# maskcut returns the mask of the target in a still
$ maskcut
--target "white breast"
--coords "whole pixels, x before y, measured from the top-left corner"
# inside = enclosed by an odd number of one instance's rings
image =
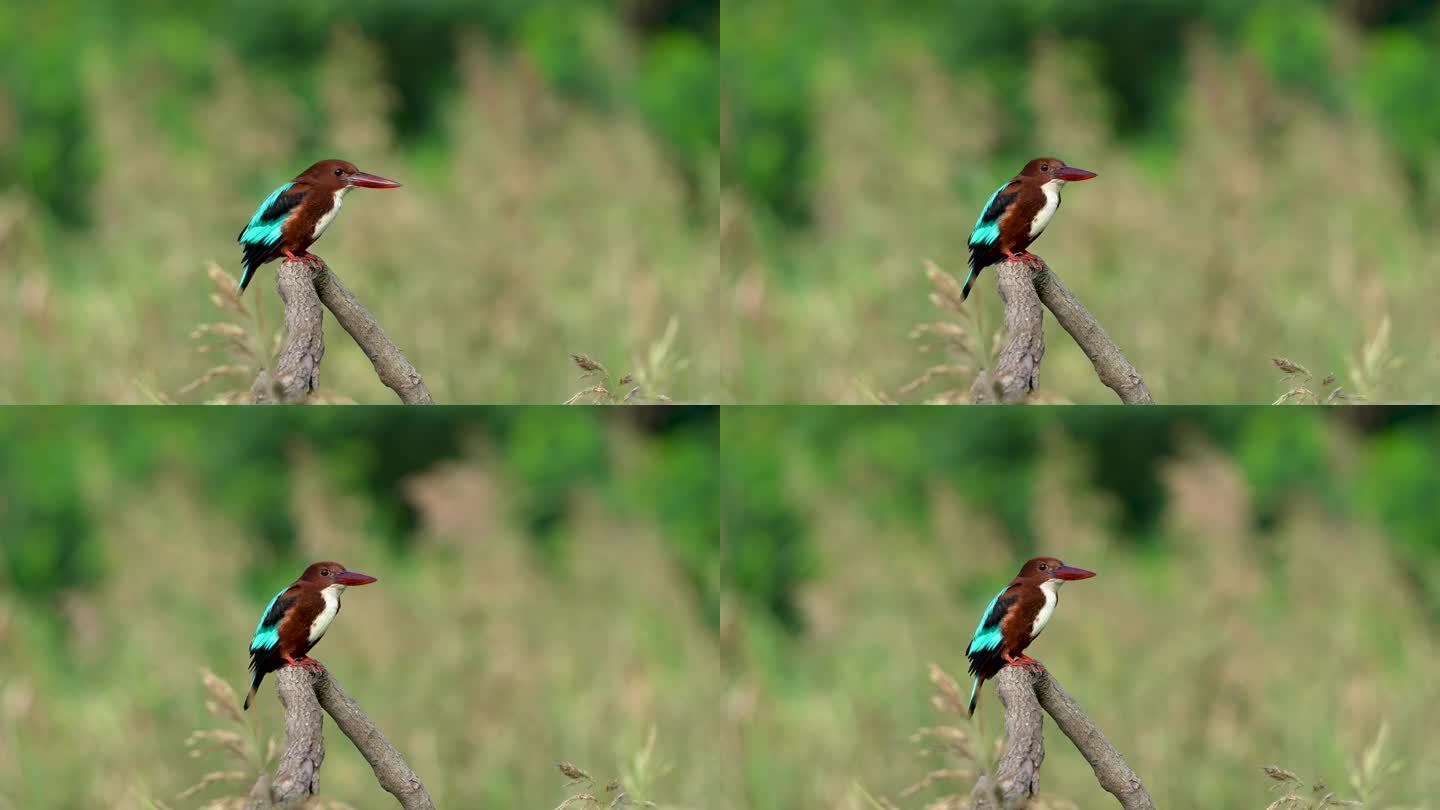
[[[1063,584],[1063,580],[1048,580],[1040,586],[1045,598],[1045,603],[1041,608],[1034,622],[1030,635],[1032,640],[1040,635],[1052,616],[1058,603],[1058,587]]]
[[[312,622],[308,636],[308,640],[312,645],[320,640],[339,611],[341,606],[340,597],[346,586],[339,584],[332,584],[321,592],[325,605],[322,611]]]
[[[1060,190],[1066,181],[1052,180],[1041,186],[1046,199],[1044,206],[1039,210],[1032,221],[1029,234],[1032,239],[1037,238],[1048,225],[1060,205]]]
[[[342,207],[344,197],[351,188],[347,186],[335,192],[332,208],[317,221],[311,242],[318,240],[325,231],[338,215]]]

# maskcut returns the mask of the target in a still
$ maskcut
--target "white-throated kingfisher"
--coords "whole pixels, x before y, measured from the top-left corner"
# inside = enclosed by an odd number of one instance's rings
[[[247,711],[265,675],[284,666],[304,666],[323,669],[323,665],[307,654],[320,640],[341,608],[340,598],[346,587],[364,585],[377,581],[375,577],[348,570],[339,562],[323,561],[310,565],[297,580],[272,598],[265,609],[257,626],[249,648],[253,678],[243,706]]]
[[[291,181],[279,187],[262,202],[238,238],[243,250],[243,271],[238,290],[242,293],[259,266],[283,256],[292,261],[303,260],[311,264],[315,258],[307,250],[328,228],[340,211],[346,194],[355,187],[387,189],[400,187],[400,183],[359,171],[353,164],[342,160],[332,159],[318,162]]]
[[[1068,166],[1061,159],[1041,157],[1028,162],[1018,175],[995,191],[986,203],[969,237],[969,273],[962,289],[962,301],[966,299],[979,273],[986,267],[1004,260],[1022,259],[1033,262],[1036,258],[1026,250],[1043,232],[1057,211],[1061,201],[1061,190],[1067,182],[1083,181],[1097,177],[1095,173]]]
[[[966,652],[970,662],[969,671],[974,677],[968,710],[973,717],[977,704],[978,690],[985,680],[991,679],[1006,665],[1044,668],[1039,662],[1022,653],[1038,637],[1052,617],[1058,602],[1058,590],[1066,581],[1086,579],[1096,575],[1091,571],[1066,565],[1061,560],[1051,557],[1039,557],[1027,561],[1010,584],[994,597],[986,608]]]

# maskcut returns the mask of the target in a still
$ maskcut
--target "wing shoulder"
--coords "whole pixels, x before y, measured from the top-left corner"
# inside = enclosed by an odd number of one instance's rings
[[[996,595],[983,613],[967,651],[967,656],[972,656],[978,652],[994,650],[1000,646],[1003,636],[1001,624],[1017,600],[1017,596],[1007,588]]]
[[[969,240],[971,246],[994,244],[998,240],[1000,220],[1005,211],[1013,204],[1018,196],[1018,182],[1012,181],[997,189],[990,197],[978,218]]]
[[[305,187],[292,181],[281,186],[271,193],[260,205],[237,239],[240,243],[251,243],[272,244],[280,240],[282,226],[292,212],[304,198],[306,193]]]
[[[298,588],[291,586],[275,595],[267,606],[256,628],[250,647],[251,655],[272,649],[278,644],[280,624],[287,612],[295,603],[298,597]]]

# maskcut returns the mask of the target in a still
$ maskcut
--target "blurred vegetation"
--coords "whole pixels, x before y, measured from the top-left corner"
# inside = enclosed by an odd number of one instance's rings
[[[1070,188],[1063,213],[1036,248],[1103,323],[1163,402],[1270,402],[1285,391],[1268,361],[1282,355],[1338,379],[1345,393],[1374,402],[1440,400],[1437,324],[1422,304],[1440,293],[1440,239],[1431,225],[1440,214],[1440,95],[1440,8],[1419,0],[1352,3],[1327,0],[1096,0],[1092,2],[850,2],[733,0],[722,18],[722,245],[734,277],[746,401],[861,401],[932,398],[936,390],[900,393],[931,364],[905,336],[933,315],[922,265],[927,258],[963,279],[968,234],[986,197],[1030,158],[1045,153],[1100,173],[1097,181]],[[1114,402],[1083,356],[1052,322],[1040,392],[1066,402]],[[987,330],[963,324],[984,357],[1000,319],[991,276],[967,306],[986,312]]]
[[[1049,553],[1100,572],[1095,580],[1069,587],[1057,622],[1031,652],[1044,661],[1137,768],[1160,807],[1262,807],[1275,798],[1261,766],[1285,767],[1369,807],[1413,807],[1440,793],[1440,774],[1427,766],[1434,720],[1413,708],[1440,697],[1427,673],[1440,663],[1440,545],[1429,501],[1440,483],[1429,457],[1440,440],[1440,415],[1427,408],[1342,411],[1192,408],[1134,411],[1095,408],[987,410],[770,408],[726,412],[722,443],[727,608],[721,622],[730,680],[729,719],[738,725],[744,795],[755,810],[816,806],[874,810],[868,794],[913,809],[970,787],[1001,732],[1000,708],[987,691],[975,725],[934,711],[927,672],[930,661],[964,681],[964,650],[980,608],[1029,556]],[[1054,738],[1041,782],[1051,807],[1099,807],[1109,801],[1072,747]],[[959,745],[976,759],[956,757],[948,739],[909,740],[920,728],[959,727]],[[902,790],[936,768],[967,774],[923,789],[902,796]]]
[[[211,261],[239,275],[235,235],[266,194],[319,158],[340,156],[406,184],[403,192],[352,198],[341,226],[316,246],[421,370],[438,401],[562,401],[574,392],[570,353],[589,353],[616,368],[636,362],[676,324],[675,363],[655,388],[675,400],[714,401],[727,396],[730,323],[705,302],[722,288],[713,237],[718,190],[718,0],[570,0],[425,3],[347,2],[238,4],[222,0],[120,7],[98,0],[62,0],[0,7],[0,263],[6,305],[0,312],[0,399],[11,401],[143,401],[171,398],[213,364],[192,351],[186,335],[214,317],[205,270]],[[391,402],[359,351],[332,337],[322,388],[340,399]],[[250,297],[270,309],[263,322],[246,323],[267,347],[281,320],[264,270]],[[204,386],[187,400],[216,395]]]
[[[0,684],[0,807],[197,807],[221,795],[247,792],[254,767],[238,783],[175,800],[185,787],[238,764],[218,749],[193,760],[183,756],[187,735],[228,715],[204,703],[226,700],[198,677],[205,668],[243,694],[246,644],[264,601],[314,559],[336,559],[381,578],[377,586],[351,592],[345,613],[316,652],[411,761],[441,806],[553,807],[568,795],[552,769],[559,760],[582,762],[601,779],[620,778],[631,793],[676,808],[723,806],[725,785],[704,763],[718,722],[710,695],[718,695],[716,483],[717,413],[712,409],[580,410],[558,408],[261,410],[239,419],[222,410],[10,409],[0,424]],[[360,808],[374,804],[379,790],[354,748],[332,738],[322,782],[327,796]],[[266,684],[258,710],[219,726],[260,741],[239,758],[242,772],[280,731],[280,712]]]

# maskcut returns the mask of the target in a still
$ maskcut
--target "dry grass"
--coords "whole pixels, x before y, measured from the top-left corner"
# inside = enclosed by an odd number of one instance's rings
[[[645,354],[634,361],[634,371],[625,373],[614,379],[606,366],[585,354],[571,354],[572,363],[582,372],[580,379],[586,386],[566,400],[564,404],[652,404],[673,402],[670,396],[658,392],[665,381],[689,367],[688,359],[674,357],[673,351],[679,323],[672,318],[661,337],[649,346]]]
[[[691,364],[669,363],[668,378],[645,384],[685,402],[733,399],[733,326],[720,301],[728,285],[716,254],[713,224],[719,185],[718,163],[693,196],[643,122],[623,109],[599,111],[564,100],[539,81],[523,61],[491,52],[479,37],[462,36],[461,86],[445,119],[444,149],[397,143],[385,116],[394,95],[379,77],[375,50],[348,31],[336,32],[318,91],[328,129],[317,145],[301,148],[286,123],[305,113],[290,89],[257,83],[236,59],[217,53],[215,84],[205,103],[161,124],[154,99],[172,79],[160,68],[141,83],[97,57],[88,84],[102,164],[93,227],[58,238],[16,192],[0,191],[0,230],[8,226],[0,257],[0,401],[44,402],[229,401],[244,380],[239,368],[256,369],[269,360],[270,332],[282,324],[271,264],[258,272],[239,312],[212,298],[220,283],[195,271],[216,265],[238,274],[236,234],[265,194],[318,157],[341,156],[406,184],[398,192],[352,194],[340,220],[314,248],[372,311],[420,370],[438,402],[561,402],[572,393],[567,354],[584,350],[602,358],[644,358],[656,344]],[[357,346],[331,337],[325,360],[323,394],[364,403],[394,402]],[[212,323],[217,302],[229,326],[201,337],[227,343],[225,360],[195,354],[187,337],[199,323]],[[181,146],[168,133],[179,127],[193,140]],[[635,69],[622,59],[614,71]]]
[[[676,808],[725,809],[728,787],[704,764],[718,733],[719,657],[690,585],[677,571],[654,523],[588,490],[576,494],[571,522],[555,540],[566,551],[558,565],[544,564],[511,504],[522,496],[497,460],[478,447],[473,455],[404,482],[404,490],[422,514],[412,553],[400,557],[370,531],[371,517],[320,461],[296,456],[299,536],[293,558],[276,561],[263,542],[213,510],[214,495],[185,477],[170,475],[142,486],[95,469],[92,509],[106,516],[100,541],[114,553],[109,574],[96,588],[67,594],[61,614],[0,588],[0,644],[6,651],[0,688],[0,798],[18,807],[189,808],[244,793],[272,756],[268,737],[283,733],[280,707],[268,680],[242,723],[235,721],[234,691],[246,683],[244,644],[269,593],[307,559],[338,558],[378,575],[379,584],[347,595],[344,610],[317,653],[414,767],[440,807],[554,808],[554,761],[567,756],[620,780],[629,794]],[[359,808],[381,806],[388,800],[354,747],[338,735],[330,739],[321,783],[324,798]],[[193,576],[195,571],[257,571],[270,571],[261,581]],[[221,674],[201,691],[194,688],[197,665]],[[196,728],[197,758],[186,757],[183,742]],[[210,783],[184,801],[171,798],[207,779]]]
[[[1036,116],[1026,127],[1036,153],[1052,153],[1099,173],[1099,179],[1067,189],[1065,206],[1035,249],[1086,305],[1144,377],[1157,401],[1176,403],[1272,402],[1276,397],[1264,346],[1339,372],[1339,386],[1368,402],[1440,401],[1440,325],[1426,304],[1440,296],[1440,232],[1431,227],[1433,202],[1392,191],[1412,186],[1363,112],[1335,116],[1270,85],[1238,54],[1197,36],[1191,40],[1177,107],[1173,149],[1140,148],[1109,133],[1097,101],[1097,81],[1062,40],[1035,49],[1026,105]],[[950,379],[986,355],[992,335],[978,325],[1002,323],[992,275],[983,276],[962,316],[947,307],[938,330],[932,325],[936,284],[925,285],[914,271],[930,256],[960,277],[976,208],[1017,166],[996,159],[996,144],[1014,141],[995,110],[1008,105],[971,76],[954,76],[904,40],[859,59],[839,54],[822,67],[816,104],[817,223],[812,231],[769,240],[742,200],[725,201],[724,249],[738,277],[737,314],[747,402],[837,402],[945,400]],[[1050,318],[1041,393],[1079,403],[1114,402],[1085,357]],[[941,337],[950,355],[942,362],[915,356],[905,342],[917,323]],[[940,392],[906,386],[927,371]]]
[[[1344,394],[1344,389],[1336,385],[1336,376],[1332,373],[1325,375],[1318,383],[1319,391],[1312,390],[1313,375],[1307,368],[1286,358],[1276,357],[1271,361],[1284,375],[1282,379],[1288,390],[1275,401],[1273,405],[1296,404],[1331,404],[1344,403],[1352,398]]]
[[[994,367],[1006,336],[998,329],[986,339],[985,310],[979,306],[980,290],[974,290],[974,302],[968,309],[961,297],[962,290],[959,282],[931,261],[925,261],[925,270],[932,287],[929,300],[947,319],[921,324],[912,331],[911,338],[920,342],[919,352],[945,354],[945,361],[927,368],[920,376],[900,387],[896,393],[901,397],[907,397],[920,391],[938,380],[946,383],[943,390],[926,398],[926,404],[954,404],[970,402],[969,387],[981,370]]]
[[[1034,527],[1047,552],[1099,572],[1098,578],[1067,590],[1056,622],[1029,652],[1045,662],[1133,766],[1160,807],[1264,807],[1275,799],[1255,777],[1259,763],[1304,763],[1309,772],[1352,776],[1334,795],[1381,807],[1421,807],[1440,792],[1440,773],[1422,763],[1434,746],[1431,716],[1414,708],[1440,700],[1440,686],[1427,674],[1440,664],[1440,650],[1430,618],[1408,590],[1394,587],[1408,575],[1393,543],[1366,520],[1338,515],[1316,498],[1299,492],[1269,530],[1258,529],[1247,481],[1231,460],[1196,448],[1165,470],[1168,506],[1145,551],[1113,528],[1115,505],[1089,484],[1088,459],[1057,438],[1053,463],[1035,487]],[[968,683],[926,686],[926,661],[963,672],[963,650],[979,608],[1014,571],[1014,541],[990,515],[939,484],[925,494],[931,518],[920,522],[899,518],[862,496],[881,456],[857,457],[840,467],[786,444],[788,495],[814,522],[818,573],[799,596],[807,633],[793,639],[749,611],[734,620],[739,666],[732,688],[756,708],[738,717],[744,784],[752,786],[753,810],[819,806],[848,810],[873,810],[881,799],[907,809],[956,800],[995,756],[1001,710],[992,689],[983,690],[976,725],[947,708],[968,692]],[[1044,792],[1086,808],[1112,805],[1080,754],[1052,728],[1041,782]],[[922,760],[905,742],[921,727]],[[1387,729],[1382,753],[1372,754],[1380,727]],[[1334,463],[1345,466],[1343,442]]]
[[[656,756],[656,732],[652,726],[643,746],[633,755],[622,777],[609,779],[602,788],[590,774],[568,762],[558,763],[556,767],[569,781],[563,786],[571,793],[554,810],[573,807],[577,810],[631,807],[647,808],[670,807],[675,805],[661,805],[649,797],[655,780],[668,766],[659,765]]]

